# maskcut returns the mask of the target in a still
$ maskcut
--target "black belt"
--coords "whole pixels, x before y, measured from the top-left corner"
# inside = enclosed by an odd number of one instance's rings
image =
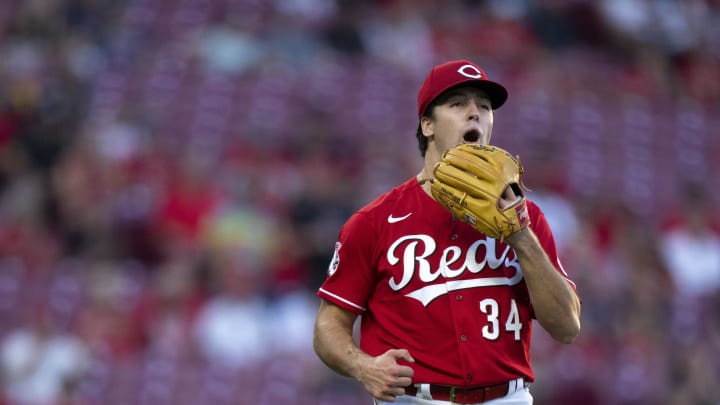
[[[505,382],[500,384],[480,387],[466,388],[429,384],[429,393],[433,400],[441,400],[459,404],[473,404],[486,402],[508,395],[511,382]],[[411,396],[416,396],[418,391],[418,384],[405,387],[405,394]],[[518,390],[523,385],[516,387]],[[513,380],[513,384],[518,380]]]

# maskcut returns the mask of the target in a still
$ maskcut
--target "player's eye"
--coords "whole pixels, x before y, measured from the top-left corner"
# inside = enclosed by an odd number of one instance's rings
[[[491,106],[489,102],[486,98],[482,97],[478,97],[474,99],[475,104],[477,105],[478,109],[487,110],[491,110]]]

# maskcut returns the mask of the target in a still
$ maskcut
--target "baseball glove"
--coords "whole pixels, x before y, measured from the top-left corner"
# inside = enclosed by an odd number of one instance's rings
[[[434,178],[431,183],[431,193],[438,202],[460,219],[486,235],[501,241],[530,224],[530,219],[527,211],[524,187],[521,182],[523,168],[518,158],[514,157],[504,150],[494,146],[486,146],[475,144],[463,144],[444,153],[442,160],[435,165]]]

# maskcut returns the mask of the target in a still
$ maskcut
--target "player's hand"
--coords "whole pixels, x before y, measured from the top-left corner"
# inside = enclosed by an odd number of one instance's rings
[[[361,366],[361,370],[360,374],[357,378],[363,385],[367,392],[375,398],[382,401],[389,402],[394,402],[397,396],[405,394],[405,387],[411,384],[414,371],[411,367],[398,364],[397,361],[401,359],[411,363],[415,361],[406,349],[392,349],[379,356],[371,358]]]
[[[480,232],[488,236],[502,241],[530,224],[524,190],[521,178],[524,170],[518,158],[500,148],[494,146],[474,144],[463,144],[445,152],[440,162],[436,164],[433,171],[434,177],[431,182],[431,193],[435,200],[461,220],[467,223]]]

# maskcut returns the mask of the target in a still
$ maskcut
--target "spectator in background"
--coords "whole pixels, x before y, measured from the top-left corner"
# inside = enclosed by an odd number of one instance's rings
[[[238,16],[230,13],[226,18],[214,22],[205,29],[199,32],[194,51],[204,67],[210,71],[234,75],[240,73],[256,64],[261,60],[263,49],[256,36],[249,32],[251,28],[248,23]]]
[[[135,327],[133,312],[139,300],[143,279],[143,269],[130,263],[117,263],[110,260],[89,265],[82,270],[88,272],[88,283],[87,298],[79,315],[78,333],[95,356],[100,356],[111,361],[121,362],[135,359],[144,347],[141,330]]]
[[[420,78],[424,72],[425,67],[432,64],[434,53],[432,38],[432,33],[416,2],[408,0],[395,0],[384,2],[373,10],[377,12],[363,27],[362,36],[367,47],[368,54],[381,60],[387,61],[411,72]]]
[[[267,332],[271,319],[265,298],[267,270],[256,254],[248,250],[241,252],[227,251],[214,255],[210,264],[214,280],[215,293],[199,311],[194,330],[200,352],[209,361],[233,368],[251,367],[268,355],[269,348]]]
[[[704,185],[698,185],[694,187],[690,186],[683,195],[689,196],[679,209],[679,217],[663,231],[660,241],[660,249],[664,262],[668,268],[679,294],[684,298],[700,298],[709,296],[717,292],[720,288],[720,232],[712,227],[710,212],[703,189]]]
[[[658,245],[663,261],[669,272],[675,289],[673,299],[672,323],[670,328],[677,342],[685,346],[704,344],[703,336],[713,336],[717,331],[717,327],[713,321],[717,306],[717,296],[720,291],[720,234],[714,226],[712,212],[707,204],[707,196],[702,184],[693,184],[680,187],[686,197],[677,210],[672,210],[678,217],[667,219],[668,223],[660,235]],[[675,363],[679,369],[689,373],[695,369],[693,362]]]
[[[720,343],[720,323],[714,320],[706,331],[708,338],[695,343],[675,348],[670,356],[673,365],[672,378],[667,388],[667,405],[701,404],[718,404],[718,394],[717,384],[720,379],[720,372],[716,355],[709,355],[709,353],[717,353],[718,343]]]
[[[32,323],[18,328],[6,335],[0,346],[0,371],[2,375],[2,388],[11,404],[29,405],[54,405],[71,396],[76,384],[89,364],[90,354],[83,340],[72,334],[62,332],[53,325],[52,319],[44,308],[43,308],[34,310],[34,315],[31,319]]]
[[[533,170],[528,174],[526,182],[531,191],[529,195],[543,211],[548,222],[553,230],[556,245],[561,254],[573,248],[580,232],[578,215],[575,207],[568,196],[567,180],[563,173],[563,169],[554,158],[558,147],[550,141],[537,142],[531,149],[531,160],[537,162],[533,166]]]
[[[156,207],[155,217],[152,224],[154,237],[161,250],[161,255],[173,256],[177,254],[189,254],[200,255],[202,241],[207,224],[211,217],[216,212],[221,201],[221,193],[211,180],[211,167],[198,155],[191,155],[176,160],[173,168],[169,171],[171,179],[165,181],[165,187]]]
[[[173,258],[160,266],[154,271],[148,289],[133,312],[138,327],[142,332],[145,347],[151,352],[167,356],[192,359],[195,354],[195,344],[192,333],[196,317],[206,298],[201,283],[197,282],[197,267],[190,258],[180,256]]]

